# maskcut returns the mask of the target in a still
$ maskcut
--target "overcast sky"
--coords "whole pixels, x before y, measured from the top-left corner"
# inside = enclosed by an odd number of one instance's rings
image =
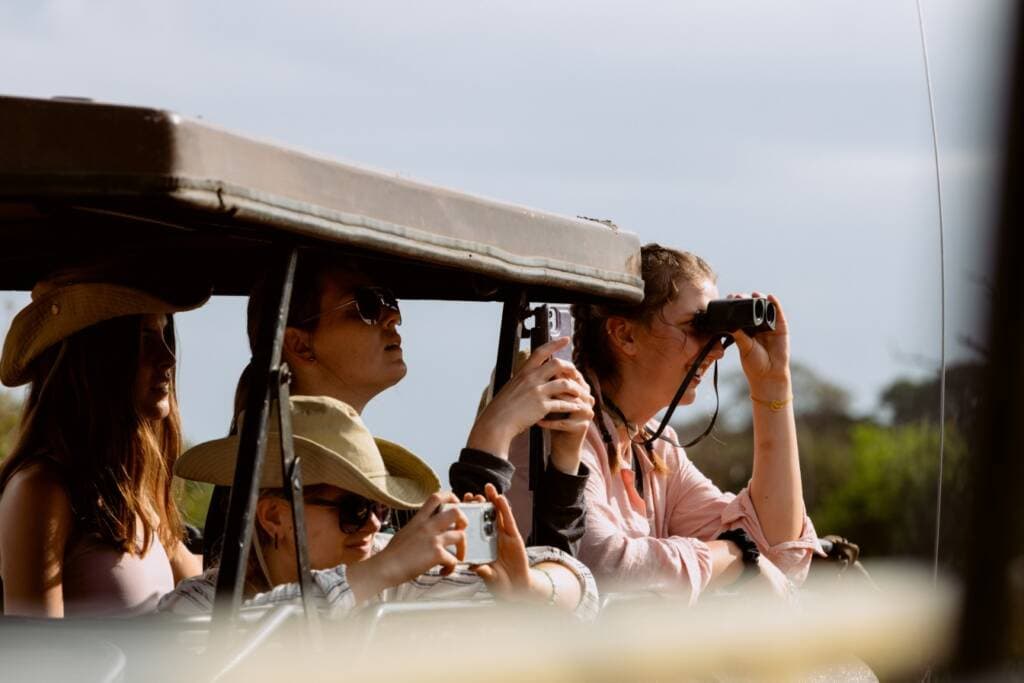
[[[940,358],[939,233],[927,95],[915,4],[912,0],[845,2],[444,2],[239,2],[57,0],[0,4],[0,93],[28,96],[78,95],[105,101],[168,108],[252,135],[435,183],[564,214],[609,218],[641,237],[701,253],[718,269],[722,292],[759,289],[779,295],[792,323],[794,357],[853,392],[858,410],[874,410],[879,389],[897,376],[933,372]],[[984,299],[990,199],[997,186],[1000,90],[1010,0],[923,0],[938,121],[946,225],[947,337],[951,358],[967,353],[958,340],[975,329]],[[463,441],[494,358],[499,312],[497,305],[406,302],[403,331],[410,374],[402,384],[370,404],[366,417],[376,432],[411,446],[444,474]],[[187,436],[194,441],[220,437],[227,426],[235,377],[247,360],[241,300],[221,299],[179,318],[181,402]],[[27,296],[5,295],[0,332]],[[434,332],[445,324],[462,332],[442,337]]]

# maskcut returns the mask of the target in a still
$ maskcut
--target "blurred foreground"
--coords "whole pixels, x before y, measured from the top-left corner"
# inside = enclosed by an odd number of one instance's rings
[[[87,621],[56,623],[7,619],[0,623],[0,669],[8,680],[46,681],[100,679],[98,668],[110,666],[110,680],[306,680],[402,680],[447,681],[468,676],[496,681],[544,680],[617,681],[706,677],[749,680],[870,680],[917,676],[948,659],[954,638],[957,590],[946,581],[933,588],[929,571],[910,565],[891,565],[874,568],[875,589],[848,572],[839,580],[830,567],[819,570],[792,607],[762,594],[717,595],[689,609],[682,598],[655,596],[611,597],[597,622],[584,625],[543,609],[490,606],[415,605],[395,610],[369,610],[339,623],[322,623],[321,648],[314,647],[294,610],[252,614],[245,636],[213,655],[206,652],[209,623],[153,618],[120,622]]]

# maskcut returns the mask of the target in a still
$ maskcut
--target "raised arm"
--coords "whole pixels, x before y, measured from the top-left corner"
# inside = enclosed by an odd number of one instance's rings
[[[458,462],[451,466],[449,477],[456,495],[483,494],[485,484],[492,484],[499,494],[509,494],[514,479],[525,479],[509,461],[512,449],[527,447],[527,440],[521,434],[534,424],[547,428],[551,434],[551,450],[539,490],[535,492],[538,517],[535,536],[528,538],[529,545],[547,545],[574,554],[585,525],[583,489],[589,471],[580,464],[580,446],[592,417],[593,400],[588,386],[573,365],[552,355],[568,342],[560,339],[540,347],[523,363],[514,376],[485,407],[475,422]],[[519,512],[529,522],[521,505],[530,497],[518,489],[513,495]],[[568,413],[565,419],[548,421],[542,419],[551,412]],[[529,458],[521,457],[515,459],[522,466]]]
[[[768,543],[774,545],[798,539],[804,527],[805,514],[793,404],[793,390],[790,371],[788,323],[779,301],[770,294],[768,299],[776,305],[776,330],[749,337],[740,331],[734,335],[750,390],[753,415],[754,453],[752,476],[749,488],[751,499]]]

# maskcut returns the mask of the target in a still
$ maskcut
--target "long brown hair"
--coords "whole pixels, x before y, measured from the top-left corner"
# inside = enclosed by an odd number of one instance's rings
[[[680,282],[697,283],[705,279],[716,280],[716,275],[708,263],[695,254],[650,243],[641,247],[641,274],[644,281],[644,299],[636,304],[621,303],[607,304],[577,304],[572,307],[574,323],[573,348],[573,362],[585,377],[592,373],[601,383],[618,377],[617,361],[609,343],[606,324],[609,318],[617,317],[649,324],[678,293]],[[595,392],[595,421],[602,435],[612,471],[617,471],[620,464],[617,459],[612,460],[613,449],[611,437],[603,421],[599,392]],[[654,453],[650,452],[657,471],[664,472],[664,462]]]
[[[172,494],[173,466],[181,447],[181,429],[172,368],[169,416],[157,422],[142,417],[136,407],[134,391],[140,351],[141,316],[122,316],[90,326],[48,349],[33,363],[31,385],[22,416],[18,442],[0,470],[0,495],[14,474],[36,463],[55,468],[71,501],[77,531],[95,534],[125,552],[141,555],[147,553],[155,533],[168,552],[183,536],[182,519]],[[175,348],[173,321],[169,315],[164,338],[172,352]]]

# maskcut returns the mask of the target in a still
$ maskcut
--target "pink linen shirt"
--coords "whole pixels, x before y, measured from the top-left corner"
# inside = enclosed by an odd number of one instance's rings
[[[642,445],[632,445],[643,479],[643,498],[636,492],[632,462],[623,463],[615,474],[611,470],[599,429],[592,422],[580,455],[591,471],[586,486],[586,530],[579,549],[579,558],[590,567],[601,586],[689,592],[691,605],[711,581],[712,564],[708,542],[730,528],[743,527],[764,555],[796,585],[806,580],[813,552],[821,550],[811,520],[805,515],[800,538],[770,546],[762,529],[747,487],[737,494],[723,493],[687,459],[684,449],[665,440],[678,443],[677,434],[669,427],[652,448],[667,466],[667,474],[658,473]],[[604,420],[615,446],[619,447],[617,429],[606,413],[597,417]]]

